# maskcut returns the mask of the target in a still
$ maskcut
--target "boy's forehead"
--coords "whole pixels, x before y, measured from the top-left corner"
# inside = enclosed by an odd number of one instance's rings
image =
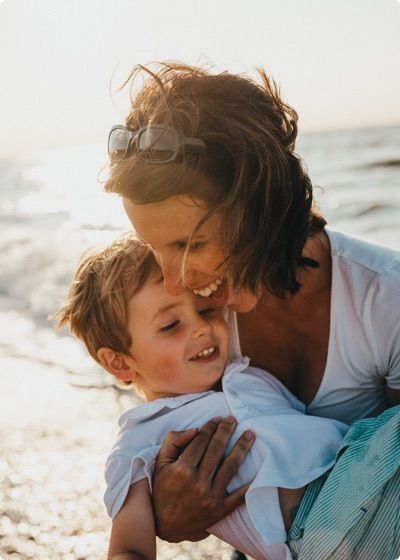
[[[135,306],[137,312],[140,307],[140,311],[148,316],[149,320],[177,306],[188,305],[196,306],[200,296],[196,296],[191,290],[186,289],[178,295],[174,295],[168,294],[164,287],[162,273],[154,275],[131,299],[129,307]]]

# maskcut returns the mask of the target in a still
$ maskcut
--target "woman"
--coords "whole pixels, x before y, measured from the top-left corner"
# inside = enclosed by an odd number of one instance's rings
[[[226,73],[213,75],[202,70],[178,64],[163,64],[156,73],[142,67],[150,77],[134,100],[125,127],[114,127],[110,134],[111,173],[105,190],[121,194],[127,213],[138,235],[150,245],[163,272],[166,291],[178,294],[185,286],[227,308],[234,356],[241,353],[250,357],[252,364],[271,372],[306,405],[309,414],[331,417],[348,423],[381,413],[388,405],[400,402],[400,320],[397,302],[400,297],[400,254],[329,230],[314,204],[311,183],[294,151],[297,129],[297,113],[283,102],[276,87],[261,70],[261,83]],[[205,529],[232,511],[243,499],[245,488],[227,498],[222,487],[213,488],[213,475],[218,468],[219,479],[228,482],[251,444],[241,439],[230,455],[219,464],[233,427],[223,421],[215,432],[209,424],[190,444],[186,434],[172,434],[160,453],[154,484],[154,502],[159,536],[169,541],[198,540],[206,536]]]

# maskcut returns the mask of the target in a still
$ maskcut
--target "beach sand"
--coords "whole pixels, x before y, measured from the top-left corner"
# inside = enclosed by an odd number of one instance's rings
[[[128,406],[127,397],[112,388],[84,388],[72,386],[64,370],[46,362],[40,363],[0,354],[0,438],[1,444],[0,467],[0,559],[71,560],[96,560],[106,558],[107,545],[110,523],[102,502],[104,489],[103,466],[116,434],[118,417]],[[214,559],[229,560],[232,548],[213,537],[198,543],[185,542],[178,545],[158,542],[158,559]]]

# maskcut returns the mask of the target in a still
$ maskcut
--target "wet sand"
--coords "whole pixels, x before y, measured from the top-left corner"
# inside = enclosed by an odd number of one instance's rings
[[[61,368],[46,363],[40,364],[21,358],[12,358],[0,355],[0,440],[1,444],[0,463],[0,559],[34,560],[96,560],[106,558],[110,521],[105,512],[102,500],[104,490],[103,467],[117,430],[117,417],[129,406],[127,398],[113,389],[80,388],[70,385],[69,378]],[[158,558],[186,560],[195,559],[230,559],[231,547],[213,537],[198,543],[171,544],[158,541]]]

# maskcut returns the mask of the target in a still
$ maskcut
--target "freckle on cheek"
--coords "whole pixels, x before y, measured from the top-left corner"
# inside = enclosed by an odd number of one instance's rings
[[[163,374],[164,378],[168,381],[170,381],[174,380],[176,374],[177,366],[177,361],[175,357],[166,357],[162,359],[161,364],[160,370]]]

